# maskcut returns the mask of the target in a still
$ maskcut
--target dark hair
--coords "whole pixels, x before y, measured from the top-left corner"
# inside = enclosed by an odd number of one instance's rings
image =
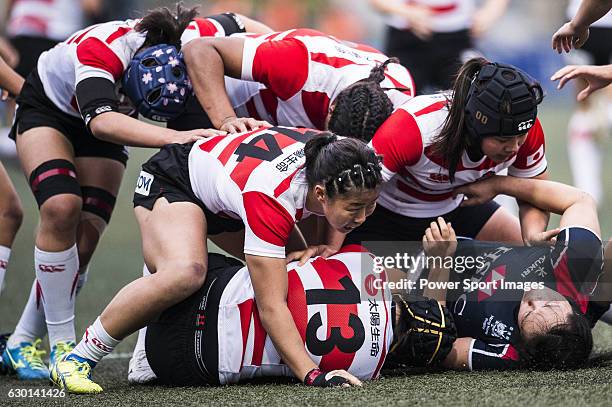
[[[449,106],[449,113],[445,120],[439,133],[434,138],[431,147],[433,154],[441,158],[448,168],[450,181],[454,182],[454,177],[458,164],[461,159],[464,150],[472,146],[476,141],[466,137],[464,108],[472,81],[475,76],[482,67],[490,62],[483,58],[473,58],[464,63],[455,77],[451,95],[447,99]]]
[[[585,365],[593,348],[593,340],[590,323],[584,315],[577,312],[573,312],[566,323],[555,325],[545,333],[537,336],[523,343],[520,354],[523,366],[531,368],[544,370],[557,369],[574,369]]]
[[[376,131],[391,114],[393,110],[393,104],[380,84],[385,78],[384,71],[389,63],[399,63],[398,58],[391,58],[372,69],[368,78],[358,81],[342,91],[337,96],[328,126],[329,130],[341,136],[356,138],[366,142],[370,141]]]
[[[360,189],[365,190],[373,189],[382,183],[380,159],[370,147],[360,140],[348,138],[338,138],[334,133],[324,132],[305,143],[305,161],[306,177],[309,185],[321,184],[325,186],[327,196],[330,198]]]
[[[166,7],[157,8],[148,12],[135,27],[136,32],[146,33],[146,38],[143,47],[145,48],[160,44],[167,44],[172,45],[179,49],[181,36],[189,24],[198,14],[197,7],[191,8],[187,8],[183,7],[182,3],[177,3],[176,15],[171,10]]]

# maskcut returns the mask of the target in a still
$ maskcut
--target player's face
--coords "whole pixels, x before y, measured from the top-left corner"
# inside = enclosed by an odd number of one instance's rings
[[[365,221],[367,216],[371,215],[375,208],[379,192],[379,188],[372,190],[362,190],[337,196],[331,199],[325,199],[322,201],[323,207],[323,211],[328,222],[334,229],[342,233],[348,233],[360,225]]]
[[[490,159],[496,163],[502,163],[518,153],[518,151],[525,141],[527,134],[526,132],[525,134],[513,137],[486,137],[482,139],[481,148],[484,154]]]
[[[525,292],[518,313],[518,321],[522,337],[527,341],[537,336],[545,333],[549,331],[554,327],[568,322],[569,318],[573,311],[571,305],[562,295],[555,291],[546,287],[543,289],[533,290]]]

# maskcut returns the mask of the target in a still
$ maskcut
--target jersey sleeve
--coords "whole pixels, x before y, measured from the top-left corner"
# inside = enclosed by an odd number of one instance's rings
[[[545,139],[543,130],[539,119],[536,119],[534,126],[529,131],[525,143],[520,147],[515,162],[508,168],[508,174],[517,177],[529,178],[534,177],[544,172],[547,167],[547,161],[545,155]]]
[[[269,89],[283,100],[288,100],[302,89],[308,78],[309,72],[309,53],[304,43],[295,38],[287,38],[280,40],[268,40],[262,37],[245,38],[244,43],[241,79],[263,83]]]
[[[515,347],[509,343],[488,343],[479,339],[473,339],[469,350],[468,359],[468,366],[470,370],[505,370],[517,368],[519,365],[519,355]]]
[[[580,227],[570,227],[562,230],[557,237],[557,242],[551,251],[551,259],[553,270],[553,289],[574,302],[580,309],[581,313],[586,313],[589,302],[589,297],[593,292],[603,271],[603,243],[595,233],[588,229]]]
[[[112,46],[101,39],[94,36],[90,36],[78,44],[76,49],[75,74],[75,84],[90,78],[101,78],[106,79],[114,83],[121,77],[132,56],[127,50],[121,50],[119,46]]]
[[[229,36],[233,34],[245,32],[245,26],[239,17],[233,13],[222,13],[224,14],[213,15],[203,18],[196,18],[190,23],[181,36],[181,44],[183,46],[194,39],[202,37],[222,37]]]
[[[419,160],[423,152],[423,144],[420,129],[412,114],[402,109],[397,109],[379,128],[374,135],[369,145],[375,150],[377,154],[382,155],[383,177],[383,181],[388,181],[397,173],[401,171],[403,167],[416,164]]]
[[[243,192],[243,205],[244,209],[243,220],[245,227],[245,234],[244,253],[247,254],[268,257],[285,258],[285,246],[288,240],[290,234],[295,224],[295,219],[283,205],[276,199],[263,193],[255,191]]]

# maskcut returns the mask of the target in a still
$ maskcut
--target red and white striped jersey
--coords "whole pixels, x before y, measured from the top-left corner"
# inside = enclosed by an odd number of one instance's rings
[[[509,175],[528,178],[536,176],[545,171],[547,166],[544,134],[539,119],[529,131],[526,139],[516,155],[499,164],[485,156],[477,162],[472,161],[465,150],[458,165],[453,184],[449,179],[449,173],[441,157],[434,155],[431,151],[431,145],[435,136],[439,133],[448,114],[447,97],[443,94],[417,96],[395,111],[376,132],[370,144],[378,154],[383,156],[383,178],[385,182],[378,201],[383,207],[405,216],[424,218],[442,215],[455,209],[463,199],[462,195],[452,198],[453,189],[461,185],[473,182],[485,176],[498,173],[507,168]]]
[[[107,79],[114,83],[118,82],[133,57],[145,41],[145,34],[136,32],[134,29],[139,20],[126,20],[109,22],[91,26],[77,32],[65,41],[40,56],[37,68],[47,96],[62,111],[72,116],[80,117],[75,95],[76,85],[86,78],[97,77]],[[198,18],[191,23],[184,35],[185,39],[190,39],[193,35],[208,36],[224,36],[225,32],[218,22],[210,18],[202,19]]]
[[[312,29],[296,29],[287,31],[258,35],[245,35],[241,79],[262,84],[257,93],[242,98],[242,106],[233,101],[234,108],[239,116],[262,119],[274,124],[324,129],[330,105],[340,92],[356,82],[368,77],[372,68],[388,59],[386,55],[366,45],[345,42]],[[389,64],[386,71],[386,77],[380,85],[384,88],[399,88],[403,90],[388,89],[387,94],[396,107],[410,99],[415,93],[413,80],[407,69],[398,64]],[[227,89],[231,99],[233,90]]]
[[[360,245],[347,246],[339,253],[326,259],[320,257],[312,259],[302,267],[295,262],[288,265],[288,287],[287,304],[309,355],[322,370],[344,369],[362,380],[374,379],[378,376],[393,338],[391,307],[391,294],[388,289],[363,288],[362,278],[372,274],[374,264],[371,254],[364,252]],[[270,338],[262,327],[248,270],[244,266],[231,280],[221,296],[218,318],[218,369],[221,384],[227,384],[262,376],[292,376],[290,369],[283,363]],[[375,277],[384,279],[384,273]]]
[[[476,2],[473,0],[403,0],[404,4],[423,6],[431,11],[431,27],[434,32],[450,32],[469,29],[472,23],[472,17],[476,9]],[[390,15],[387,19],[387,24],[399,29],[410,29],[409,24],[406,19],[399,16]]]
[[[21,36],[41,37],[57,41],[65,40],[69,35],[83,27],[84,23],[84,18],[81,6],[79,0],[13,0],[7,28],[7,32],[10,37]]]
[[[273,127],[236,135],[220,136],[197,142],[190,151],[189,160],[189,171],[191,186],[194,193],[210,211],[223,216],[242,220],[245,225],[244,253],[261,256],[285,258],[285,244],[296,222],[310,215],[305,206],[308,185],[302,168],[305,162],[304,144],[318,133],[316,130]]]

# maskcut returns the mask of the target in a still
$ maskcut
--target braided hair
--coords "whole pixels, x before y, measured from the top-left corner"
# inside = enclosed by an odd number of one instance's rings
[[[365,142],[369,142],[378,128],[391,114],[393,110],[393,104],[380,84],[385,78],[385,69],[389,63],[399,63],[398,58],[391,58],[372,69],[368,78],[357,82],[340,92],[335,101],[335,105],[328,126],[329,130],[341,136],[356,138]]]
[[[331,199],[336,196],[359,191],[374,189],[382,183],[380,159],[373,150],[360,140],[348,138],[339,138],[334,134],[327,131],[308,141],[305,147],[305,166],[306,176],[309,186],[313,186],[317,184],[324,185],[327,197]]]

